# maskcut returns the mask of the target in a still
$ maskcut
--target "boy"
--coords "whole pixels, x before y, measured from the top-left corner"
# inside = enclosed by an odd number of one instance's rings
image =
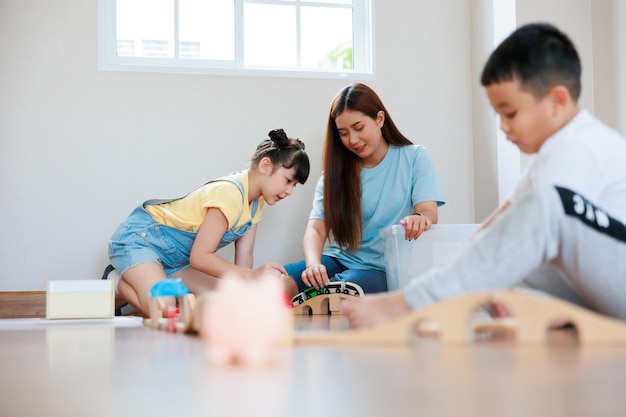
[[[501,129],[522,152],[536,154],[523,175],[509,200],[490,217],[462,251],[447,264],[413,279],[404,290],[343,302],[343,309],[353,327],[366,327],[384,322],[439,300],[476,291],[509,288],[522,285],[568,300],[601,313],[626,320],[626,225],[626,140],[578,106],[581,66],[576,49],[567,36],[549,24],[529,24],[516,30],[492,53],[480,77],[491,104],[500,117]]]

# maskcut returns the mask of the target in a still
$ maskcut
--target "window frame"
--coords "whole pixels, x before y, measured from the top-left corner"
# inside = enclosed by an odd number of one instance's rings
[[[102,71],[116,71],[196,74],[230,76],[253,76],[299,78],[356,79],[375,79],[374,52],[374,27],[373,23],[374,7],[374,0],[353,0],[353,61],[354,69],[318,69],[252,67],[243,65],[243,2],[273,4],[281,4],[318,5],[328,7],[328,3],[317,3],[313,0],[235,0],[235,57],[233,61],[175,58],[126,57],[117,55],[116,16],[116,0],[98,0],[98,69]],[[175,18],[175,47],[178,51],[178,23]],[[298,39],[298,55],[300,46]]]

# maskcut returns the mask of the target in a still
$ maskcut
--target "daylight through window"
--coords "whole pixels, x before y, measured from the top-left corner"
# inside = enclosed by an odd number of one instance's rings
[[[319,0],[315,1],[293,0],[100,0],[100,68],[107,70],[122,70],[292,76],[331,77],[368,76],[373,74],[372,49],[371,0]]]

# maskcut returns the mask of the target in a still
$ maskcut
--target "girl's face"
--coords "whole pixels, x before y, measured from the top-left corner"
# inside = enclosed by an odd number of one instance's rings
[[[295,176],[296,174],[296,168],[294,167],[287,169],[281,166],[273,170],[271,174],[265,177],[264,185],[262,191],[263,198],[267,204],[271,206],[290,195],[291,195],[295,187],[298,183]]]
[[[376,120],[361,112],[346,109],[335,118],[335,122],[342,144],[349,150],[357,155],[362,161],[364,167],[373,167],[379,164],[387,153],[388,148],[388,144],[383,138],[381,129],[384,124],[385,113],[381,110],[377,114]]]

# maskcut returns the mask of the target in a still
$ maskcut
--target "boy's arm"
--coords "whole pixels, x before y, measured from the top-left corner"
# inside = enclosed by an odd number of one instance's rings
[[[477,231],[480,231],[485,229],[486,228],[500,215],[510,206],[510,201],[507,200],[491,214],[487,217],[487,218],[482,224]]]

